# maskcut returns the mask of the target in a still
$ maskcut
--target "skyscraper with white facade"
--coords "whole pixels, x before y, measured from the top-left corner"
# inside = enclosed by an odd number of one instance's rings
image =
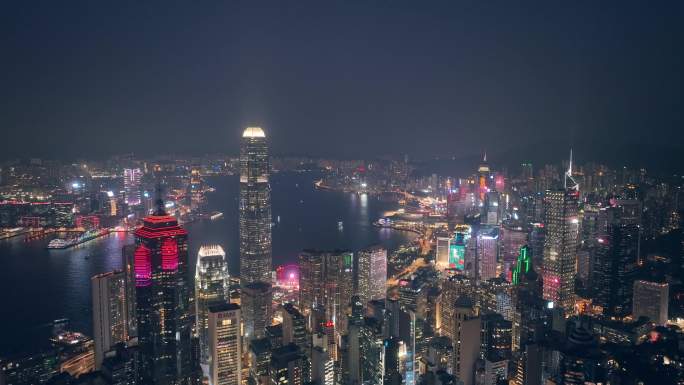
[[[200,345],[200,363],[206,367],[209,363],[209,344],[208,335],[209,331],[208,316],[209,307],[224,304],[229,302],[229,276],[226,263],[225,252],[220,245],[208,245],[200,247],[196,264],[195,281],[195,299],[196,329]]]
[[[375,246],[359,251],[357,255],[358,261],[358,294],[359,298],[364,305],[371,301],[386,298],[387,264],[387,250],[379,246]]]

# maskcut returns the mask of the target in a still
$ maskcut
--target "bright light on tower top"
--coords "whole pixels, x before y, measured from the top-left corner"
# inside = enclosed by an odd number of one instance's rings
[[[198,255],[200,258],[208,256],[221,256],[225,257],[225,252],[223,248],[219,245],[202,245],[199,250]]]
[[[261,137],[261,138],[265,137],[265,134],[261,127],[247,127],[244,131],[242,137],[245,138],[252,138]]]

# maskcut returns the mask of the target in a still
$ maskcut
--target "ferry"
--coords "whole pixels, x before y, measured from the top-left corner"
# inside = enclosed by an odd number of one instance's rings
[[[50,241],[47,247],[49,249],[63,249],[71,247],[91,240],[105,235],[109,234],[109,229],[102,229],[98,230],[89,230],[83,233],[79,236],[75,238],[67,239],[58,238]]]
[[[70,244],[70,242],[64,239],[60,238],[57,238],[50,241],[47,247],[49,249],[62,249],[67,248]]]
[[[214,220],[221,218],[223,215],[223,213],[218,211],[214,211],[210,216],[210,219],[213,220]]]

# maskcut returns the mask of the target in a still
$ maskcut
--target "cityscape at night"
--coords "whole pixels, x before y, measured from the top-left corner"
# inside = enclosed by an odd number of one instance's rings
[[[0,15],[0,79],[0,300],[0,385],[445,385],[684,384],[684,2],[462,2],[458,1],[290,2],[236,0],[219,2],[8,2]]]

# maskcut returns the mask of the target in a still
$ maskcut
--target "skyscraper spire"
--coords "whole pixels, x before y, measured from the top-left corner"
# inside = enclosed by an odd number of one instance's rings
[[[156,198],[155,202],[156,210],[153,215],[159,216],[163,216],[167,215],[164,205],[164,201],[162,197],[162,190],[161,183],[162,182],[158,181],[156,186],[156,190],[155,194]]]
[[[570,153],[568,169],[565,173],[564,178],[564,188],[566,189],[570,188],[571,189],[578,190],[579,186],[572,176],[572,162],[573,158],[572,149],[571,147],[570,152]],[[573,184],[569,185],[568,184],[568,178],[572,183]]]

